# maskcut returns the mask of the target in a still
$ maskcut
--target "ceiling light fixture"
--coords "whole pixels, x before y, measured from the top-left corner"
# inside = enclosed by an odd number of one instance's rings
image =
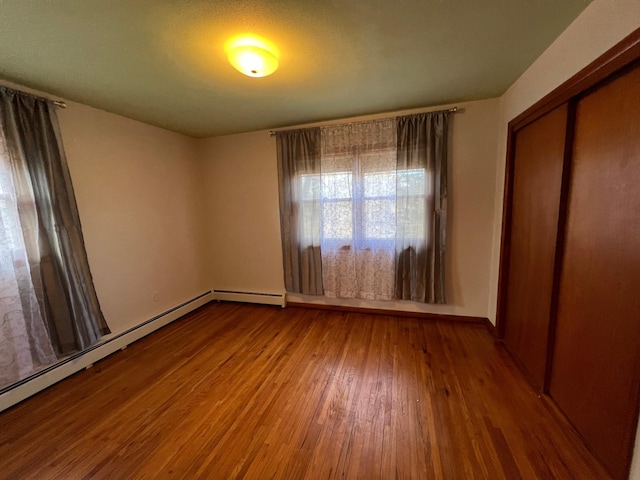
[[[279,67],[279,62],[276,49],[266,40],[254,35],[242,35],[229,40],[226,45],[227,57],[232,66],[245,75],[252,77],[264,77],[273,73]]]
[[[253,77],[263,77],[271,74],[279,67],[279,61],[272,53],[267,50],[254,46],[239,46],[230,51],[228,58],[232,66],[245,75]]]

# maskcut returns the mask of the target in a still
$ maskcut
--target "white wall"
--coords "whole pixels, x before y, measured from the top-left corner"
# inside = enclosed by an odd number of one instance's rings
[[[100,303],[108,324],[114,333],[119,333],[208,290],[204,243],[206,233],[202,223],[202,183],[194,138],[189,137],[79,104],[68,102],[68,108],[58,110],[61,132],[78,205],[90,265]],[[155,292],[159,295],[157,303],[152,299]]]
[[[270,137],[268,130],[199,140],[200,157],[203,164],[203,177],[207,186],[205,193],[205,214],[208,230],[208,247],[212,253],[209,258],[211,275],[210,280],[212,288],[266,293],[284,293],[279,217],[277,170],[274,139]]]
[[[284,292],[280,233],[275,139],[265,131],[200,140],[200,155],[205,164],[205,180],[210,187],[206,194],[207,215],[209,226],[209,248],[217,253],[210,257],[213,288],[266,292]],[[495,169],[498,99],[457,104],[461,111],[453,116],[450,173],[448,251],[448,305],[428,305],[411,302],[377,302],[362,300],[342,300],[311,296],[289,295],[290,300],[462,315],[486,317],[487,313],[490,257],[494,216]],[[410,112],[395,112],[389,114],[338,120],[337,123],[405,114]]]
[[[594,0],[584,11],[563,33],[509,89],[500,99],[500,110],[495,203],[496,221],[494,225],[491,270],[491,279],[488,312],[490,320],[495,323],[497,296],[501,219],[505,167],[507,127],[508,122],[616,44],[640,26],[640,0]],[[640,438],[637,437],[631,476],[632,480],[640,480]]]

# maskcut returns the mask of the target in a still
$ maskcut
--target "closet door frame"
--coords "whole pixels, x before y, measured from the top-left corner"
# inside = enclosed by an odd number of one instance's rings
[[[504,342],[507,318],[507,301],[509,278],[510,239],[512,224],[511,214],[512,210],[515,163],[515,141],[517,133],[522,128],[563,104],[568,104],[567,136],[565,142],[563,174],[559,210],[554,266],[553,287],[551,294],[551,312],[549,322],[546,371],[543,389],[543,393],[549,393],[555,338],[561,267],[563,258],[564,235],[567,212],[567,208],[576,106],[579,99],[590,90],[605,81],[614,77],[634,64],[640,63],[640,28],[639,28],[546,96],[509,122],[507,136],[507,148],[504,191],[496,323],[495,335]],[[635,443],[631,440],[629,451],[625,452],[627,467],[626,475],[628,476]],[[640,414],[640,394],[636,400],[636,410],[635,425]],[[634,381],[640,384],[640,370],[634,371]],[[545,400],[555,404],[552,398],[545,395]]]

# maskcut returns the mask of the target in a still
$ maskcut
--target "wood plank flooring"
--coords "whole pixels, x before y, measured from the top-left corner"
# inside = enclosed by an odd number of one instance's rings
[[[5,412],[0,414],[0,478],[13,479],[335,479],[427,479],[460,480],[607,479],[606,475],[558,412],[529,386],[507,352],[479,325],[295,308],[224,304],[210,304]]]

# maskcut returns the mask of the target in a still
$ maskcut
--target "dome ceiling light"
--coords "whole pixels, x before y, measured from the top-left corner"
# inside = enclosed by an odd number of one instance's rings
[[[265,77],[275,72],[279,65],[278,53],[276,48],[269,42],[262,38],[254,35],[242,35],[228,40],[225,47],[229,63],[236,69],[245,75],[252,77]]]

